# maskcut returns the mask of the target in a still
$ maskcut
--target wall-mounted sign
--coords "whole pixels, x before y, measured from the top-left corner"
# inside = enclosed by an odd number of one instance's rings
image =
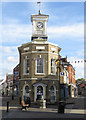
[[[60,72],[60,76],[64,76],[64,72]]]
[[[18,75],[20,73],[18,72],[14,72],[14,75]]]

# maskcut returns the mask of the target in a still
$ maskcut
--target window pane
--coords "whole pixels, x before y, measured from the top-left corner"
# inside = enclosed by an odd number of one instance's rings
[[[30,64],[29,61],[30,63],[29,59],[28,58],[24,58],[24,74],[29,73],[29,70]]]
[[[44,63],[43,65],[44,61],[43,59],[37,59],[37,67],[36,65],[37,69],[37,73],[43,73],[44,71],[43,72]]]
[[[51,73],[55,74],[55,60],[53,59],[51,59]]]

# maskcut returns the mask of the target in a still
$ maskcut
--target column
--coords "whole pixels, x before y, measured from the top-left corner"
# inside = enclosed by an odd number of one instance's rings
[[[43,99],[46,99],[46,87],[43,87]]]
[[[36,102],[37,95],[36,88],[34,85],[34,102]]]

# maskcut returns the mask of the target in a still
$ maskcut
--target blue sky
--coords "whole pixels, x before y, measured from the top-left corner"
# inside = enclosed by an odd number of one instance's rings
[[[63,57],[67,56],[69,61],[74,61],[83,60],[84,58],[84,2],[59,2],[43,2],[45,3],[41,3],[41,13],[49,15],[49,19],[47,25],[47,29],[48,41],[54,43],[58,44],[58,46],[62,48],[61,52],[60,53]],[[1,51],[3,63],[3,66],[1,63],[0,67],[1,65],[2,75],[0,71],[0,79],[4,77],[8,71],[8,73],[12,73],[12,69],[18,64],[19,56],[19,55],[17,47],[24,43],[30,42],[31,41],[32,29],[31,18],[31,14],[37,14],[38,12],[38,6],[36,2],[32,3],[32,2],[8,2],[3,2],[2,5],[2,42],[0,42]],[[76,72],[76,79],[79,78],[84,77],[84,64],[82,63],[72,63],[75,68]]]

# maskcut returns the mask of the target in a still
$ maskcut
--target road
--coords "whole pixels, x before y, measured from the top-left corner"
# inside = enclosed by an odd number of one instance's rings
[[[29,111],[21,111],[21,107],[18,103],[18,100],[13,100],[12,102],[11,98],[7,97],[4,97],[3,100],[2,108],[0,105],[0,110],[2,110],[2,117],[5,118],[84,118],[84,115],[86,115],[86,109],[84,105],[85,104],[85,100],[86,98],[82,97],[79,97],[69,100],[69,102],[72,101],[74,102],[74,104],[70,104],[70,103],[66,105],[65,113],[63,114],[58,114],[57,106],[53,105],[55,106],[49,106],[49,107],[45,109],[37,108],[31,106],[28,110]],[[6,103],[9,99],[10,103],[10,109],[8,113],[6,111]]]

